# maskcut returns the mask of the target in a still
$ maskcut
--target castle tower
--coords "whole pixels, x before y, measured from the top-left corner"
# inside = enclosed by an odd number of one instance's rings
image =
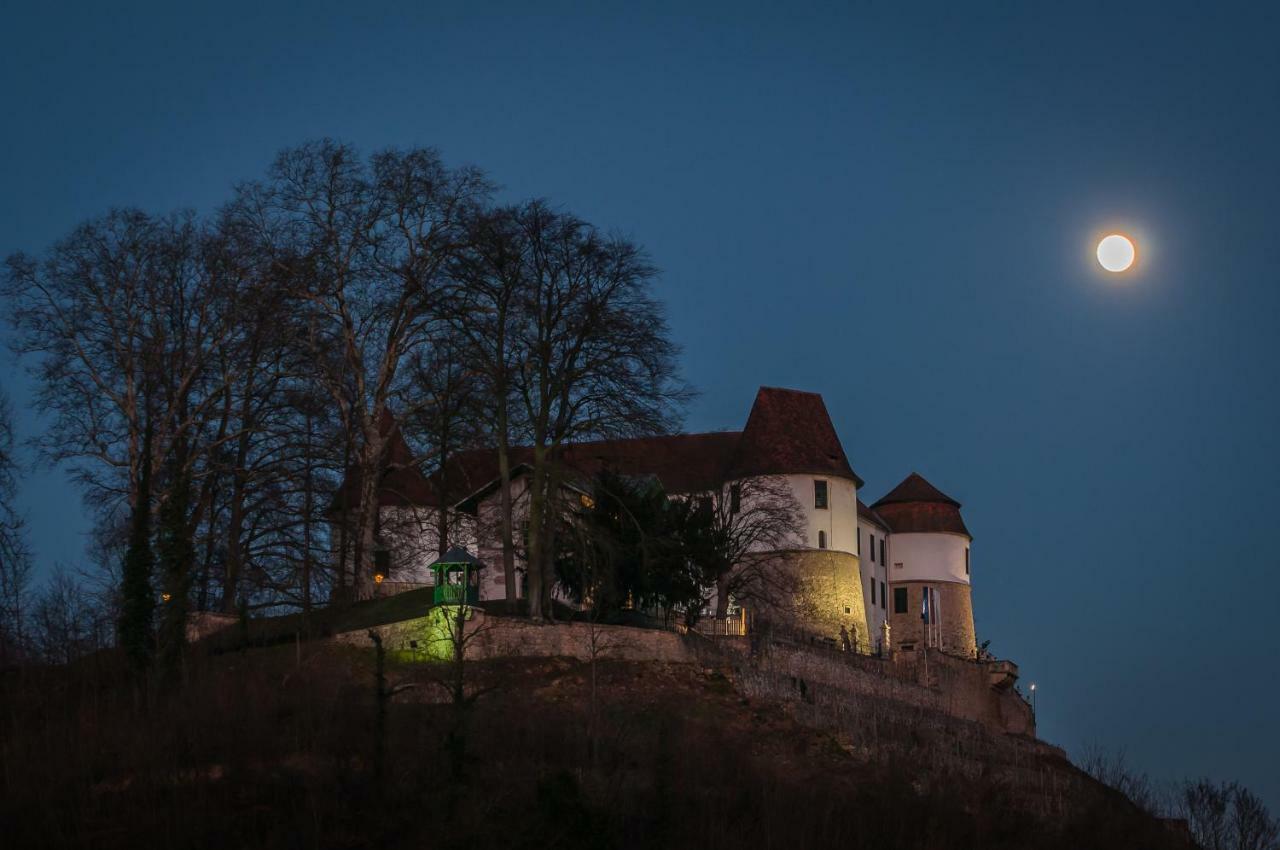
[[[889,617],[895,649],[939,648],[946,652],[973,658],[977,651],[970,587],[970,547],[972,538],[961,517],[960,504],[914,472],[872,506],[872,510],[891,528],[887,557],[890,588]]]
[[[803,523],[787,547],[773,552],[775,563],[769,567],[795,582],[795,591],[757,607],[757,614],[774,622],[838,640],[842,627],[864,652],[874,646],[859,578],[857,488],[863,483],[852,468],[820,394],[762,386],[758,393],[726,474],[730,482],[762,477],[785,483],[800,508]]]

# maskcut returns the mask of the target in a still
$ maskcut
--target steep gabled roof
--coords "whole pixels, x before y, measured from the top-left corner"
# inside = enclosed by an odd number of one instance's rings
[[[668,493],[688,493],[715,489],[735,478],[775,474],[807,474],[845,477],[863,485],[850,466],[820,394],[766,387],[759,389],[744,430],[656,436],[569,444],[560,449],[560,460],[573,476],[586,480],[604,469],[623,475],[656,477]],[[488,448],[459,452],[428,478],[423,475],[393,416],[385,412],[380,419],[381,432],[388,436],[388,465],[379,490],[379,504],[439,506],[441,489],[445,492],[444,503],[468,509],[495,488],[499,475],[496,449]],[[359,503],[360,471],[354,468],[349,471],[329,511],[336,511],[344,502],[352,508]],[[533,462],[531,447],[513,447],[508,456],[513,477],[519,474]]]
[[[907,478],[870,507],[883,520],[893,533],[954,533],[972,537],[961,517],[959,502],[943,493],[917,473],[912,472]]]
[[[886,531],[892,530],[886,522],[874,511],[867,506],[861,499],[857,499],[857,511],[858,517],[878,526]]]
[[[740,432],[709,432],[578,443],[563,446],[560,451],[560,463],[575,477],[588,480],[604,469],[622,475],[657,477],[667,493],[686,493],[718,489],[725,481],[724,472],[740,437]],[[468,509],[496,487],[499,476],[496,451],[491,448],[460,453],[450,465],[450,489],[466,499],[458,506]],[[510,452],[510,463],[513,477],[531,465],[533,453],[531,447],[513,447]]]
[[[729,472],[731,478],[765,475],[804,474],[839,476],[855,480],[860,488],[863,483],[852,470],[821,396],[816,393],[762,386],[756,396]]]
[[[380,506],[437,506],[438,500],[435,489],[421,472],[394,416],[384,408],[379,419],[379,433],[388,438],[386,467],[379,485],[378,500]],[[349,510],[359,506],[362,472],[358,466],[352,466],[347,472],[327,511],[330,515],[340,513],[345,503]]]
[[[919,474],[914,471],[888,493],[875,503],[874,507],[892,503],[913,502],[945,503],[960,507],[960,503],[943,493]]]

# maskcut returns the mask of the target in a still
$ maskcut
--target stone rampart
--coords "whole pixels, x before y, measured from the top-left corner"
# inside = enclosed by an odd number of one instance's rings
[[[658,630],[575,622],[539,624],[523,619],[490,615],[476,608],[466,625],[467,654],[469,658],[484,659],[503,657],[567,657],[588,661],[595,650],[596,657],[630,661],[688,663],[696,660],[684,638],[676,633]],[[386,649],[409,653],[425,650],[428,643],[441,638],[434,637],[428,618],[424,617],[375,627]],[[368,628],[335,634],[333,640],[354,645],[369,645]]]
[[[902,653],[895,659],[883,659],[832,649],[773,643],[756,655],[748,655],[749,639],[714,639],[659,630],[578,622],[538,624],[523,619],[486,614],[476,608],[466,626],[468,658],[479,659],[510,657],[565,657],[589,661],[595,648],[596,657],[639,662],[700,663],[719,661],[756,666],[768,673],[791,677],[809,687],[825,685],[856,695],[865,695],[981,723],[991,730],[1035,737],[1035,725],[1028,704],[1010,687],[994,687],[990,664],[932,652]],[[440,642],[438,627],[434,637],[428,616],[375,627],[387,650],[412,655],[427,653],[432,641]],[[333,635],[333,640],[358,646],[369,646],[368,628]]]

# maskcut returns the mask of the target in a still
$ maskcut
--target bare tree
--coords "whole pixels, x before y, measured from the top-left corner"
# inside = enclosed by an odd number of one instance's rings
[[[447,170],[434,150],[385,151],[364,162],[352,147],[327,140],[283,151],[264,182],[243,186],[228,214],[242,226],[258,231],[262,243],[272,246],[274,267],[306,325],[305,339],[318,385],[325,391],[353,442],[353,466],[360,488],[353,531],[352,588],[360,598],[371,594],[373,573],[366,562],[375,549],[379,486],[386,461],[387,436],[379,426],[403,385],[402,367],[418,348],[428,345],[445,266],[460,242],[462,219],[489,191],[481,175],[473,169]]]
[[[67,664],[88,653],[109,645],[112,626],[94,606],[92,599],[86,596],[80,583],[64,568],[58,567],[44,586],[35,603],[32,616],[35,645],[41,658],[48,663]]]
[[[25,538],[25,521],[16,504],[19,465],[16,455],[11,406],[7,395],[0,392],[0,668],[24,659],[27,647],[26,619],[31,593],[32,562]]]
[[[1275,850],[1280,839],[1280,825],[1271,815],[1262,801],[1246,788],[1236,783],[1219,783],[1204,778],[1185,782],[1178,791],[1175,810],[1186,820],[1198,846],[1206,850]]]
[[[411,379],[412,394],[423,402],[416,414],[405,421],[404,429],[416,437],[415,444],[421,447],[413,462],[434,472],[429,479],[435,490],[436,508],[430,517],[434,522],[435,557],[441,557],[455,544],[454,536],[459,530],[459,518],[448,509],[460,482],[453,480],[454,466],[451,462],[458,452],[479,446],[487,434],[481,423],[482,376],[465,358],[469,348],[465,342],[445,336],[428,351],[420,351],[412,364]],[[448,333],[448,325],[441,329]]]
[[[662,309],[648,290],[656,271],[638,247],[623,239],[605,237],[585,221],[552,210],[542,201],[532,201],[514,211],[522,274],[518,295],[515,345],[520,368],[512,377],[532,450],[530,485],[528,557],[530,615],[537,620],[550,615],[556,528],[559,524],[553,504],[559,492],[562,476],[558,463],[561,447],[576,440],[670,431],[688,391],[676,381],[676,346],[670,341]]]
[[[451,331],[466,345],[463,357],[480,378],[476,403],[490,423],[498,463],[500,508],[498,526],[502,552],[504,585],[508,610],[514,610],[517,600],[513,514],[511,449],[520,425],[512,396],[515,376],[521,362],[517,340],[520,299],[525,280],[526,243],[519,225],[520,209],[511,207],[479,211],[469,219],[464,249],[458,253],[451,267],[452,288],[443,310]]]
[[[85,223],[55,245],[41,261],[19,253],[6,260],[3,292],[10,304],[15,350],[30,357],[28,366],[38,381],[37,409],[53,416],[53,426],[35,441],[45,459],[69,464],[74,477],[85,486],[89,502],[108,512],[122,499],[132,506],[140,476],[145,404],[153,405],[156,455],[164,456],[172,439],[182,434],[192,441],[220,396],[220,387],[207,384],[210,355],[230,329],[201,263],[199,230],[190,215],[159,217],[125,209]]]
[[[740,602],[750,601],[767,606],[795,592],[795,577],[780,562],[777,552],[788,547],[803,527],[803,512],[788,483],[780,477],[759,476],[726,483],[714,490],[690,496],[697,506],[709,514],[706,522],[699,526],[705,530],[705,540],[695,542],[693,556],[703,573],[706,584],[715,588],[715,617],[725,618],[731,597]]]

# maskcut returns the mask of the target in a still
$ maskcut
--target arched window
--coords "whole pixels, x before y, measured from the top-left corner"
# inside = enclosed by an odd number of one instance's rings
[[[818,532],[818,548],[823,549],[827,549],[827,541],[825,529]]]

